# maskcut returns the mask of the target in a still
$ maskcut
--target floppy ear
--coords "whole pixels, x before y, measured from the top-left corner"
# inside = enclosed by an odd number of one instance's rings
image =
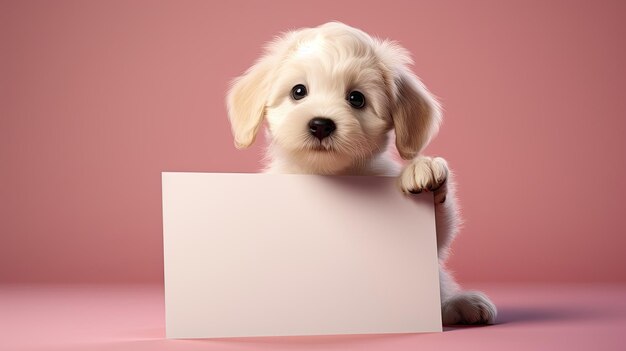
[[[410,71],[409,66],[412,62],[407,51],[394,42],[384,41],[378,43],[379,54],[391,80],[390,84],[391,114],[396,136],[396,146],[401,157],[408,160],[414,158],[428,143],[438,130],[442,117],[440,104],[419,79]]]
[[[264,116],[265,112],[265,106],[269,95],[270,85],[270,73],[275,67],[275,59],[269,51],[266,55],[259,60],[242,75],[234,80],[228,93],[227,100],[228,113],[236,147],[241,149],[248,147],[253,143]]]
[[[396,88],[394,102],[392,112],[392,116],[396,137],[396,146],[403,159],[411,159],[418,155],[421,150],[427,145],[433,136],[437,133],[442,117],[440,105],[434,97],[417,77],[405,68],[403,68],[397,77],[394,78]]]

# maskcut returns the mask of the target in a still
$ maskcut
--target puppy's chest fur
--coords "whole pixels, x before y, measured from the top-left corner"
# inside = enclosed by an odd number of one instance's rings
[[[355,164],[343,170],[328,172],[322,168],[315,168],[305,162],[298,162],[285,157],[283,155],[272,153],[270,150],[267,157],[270,161],[263,172],[273,174],[308,174],[331,175],[347,175],[370,176],[399,176],[402,166],[396,161],[392,159],[390,155],[384,154],[378,155],[362,163]]]

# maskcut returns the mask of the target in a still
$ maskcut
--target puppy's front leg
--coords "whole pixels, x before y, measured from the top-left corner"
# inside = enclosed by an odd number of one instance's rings
[[[455,191],[455,185],[450,172],[446,161],[440,157],[434,157],[418,156],[409,163],[403,170],[400,176],[399,181],[400,187],[403,192],[409,194],[417,194],[423,191],[432,191],[434,194],[435,210],[437,226],[437,244],[439,259],[444,262],[447,257],[448,249],[460,226],[460,216],[457,207],[456,199],[454,195]]]
[[[406,193],[420,193],[424,191],[432,191],[434,194],[437,225],[437,240],[440,263],[440,280],[442,317],[444,325],[465,324],[494,324],[497,312],[496,307],[485,294],[477,291],[463,291],[445,268],[444,264],[447,257],[449,247],[459,228],[460,220],[455,195],[455,185],[448,167],[447,163],[443,158],[419,156],[406,166],[399,179],[401,190]]]

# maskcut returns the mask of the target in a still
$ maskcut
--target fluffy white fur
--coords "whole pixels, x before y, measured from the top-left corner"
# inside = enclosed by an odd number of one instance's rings
[[[443,320],[444,324],[490,324],[495,322],[496,306],[481,292],[462,290],[444,266],[449,247],[460,225],[453,175],[444,158],[421,156],[420,152],[437,132],[442,118],[440,105],[422,83],[410,70],[411,59],[407,51],[395,42],[373,38],[361,31],[341,23],[331,22],[315,28],[306,28],[283,34],[268,45],[264,55],[244,74],[234,81],[227,100],[228,110],[236,147],[245,148],[252,144],[263,121],[267,120],[268,145],[266,173],[297,173],[339,175],[399,175],[399,188],[406,193],[434,191],[435,201]],[[337,129],[328,137],[318,140],[309,131],[308,122],[315,117],[332,118]],[[366,104],[362,109],[353,108],[345,97],[354,90],[364,93]],[[387,151],[388,142],[394,138],[397,152],[409,163],[403,168]],[[295,100],[290,92],[298,83],[306,86],[309,95],[300,100]]]

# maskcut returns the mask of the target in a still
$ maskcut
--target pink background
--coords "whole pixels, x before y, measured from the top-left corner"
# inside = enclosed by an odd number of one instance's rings
[[[0,6],[0,282],[156,282],[162,281],[161,171],[257,172],[263,150],[261,142],[246,152],[234,149],[224,106],[224,97],[228,82],[248,67],[259,54],[262,45],[282,30],[340,20],[373,34],[398,40],[415,55],[415,71],[443,102],[446,111],[443,129],[425,153],[444,156],[456,172],[466,225],[455,246],[451,265],[461,281],[569,281],[626,282],[624,211],[626,164],[626,99],[624,95],[626,51],[625,2],[523,1],[383,1],[273,1],[269,2],[147,1],[1,1]]]

